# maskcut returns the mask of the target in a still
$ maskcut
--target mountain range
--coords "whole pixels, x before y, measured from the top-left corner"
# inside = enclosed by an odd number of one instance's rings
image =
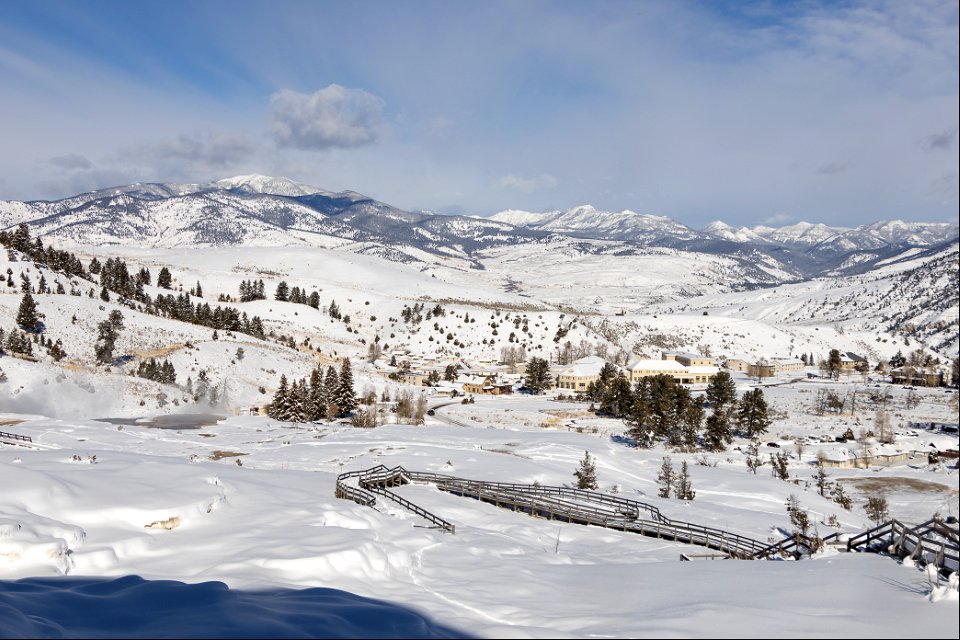
[[[742,263],[746,282],[762,285],[828,275],[860,273],[911,248],[935,248],[955,240],[959,232],[957,224],[886,221],[846,228],[803,222],[777,228],[764,226],[734,228],[718,220],[698,230],[666,217],[624,210],[616,212],[600,211],[588,205],[550,212],[503,211],[488,217],[435,215],[429,212],[408,212],[352,191],[332,192],[283,178],[248,174],[204,184],[141,183],[98,190],[54,201],[0,201],[0,229],[28,221],[36,235],[83,245],[129,245],[164,247],[199,246],[275,246],[296,245],[340,247],[405,263],[446,258],[463,260],[474,268],[484,268],[478,257],[485,251],[504,246],[525,245],[575,244],[580,252],[632,254],[656,247],[720,255]]]

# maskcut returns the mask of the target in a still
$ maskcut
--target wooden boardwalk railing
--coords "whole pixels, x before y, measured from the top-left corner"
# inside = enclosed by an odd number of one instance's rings
[[[456,533],[453,524],[393,492],[390,488],[414,482],[432,483],[442,491],[551,520],[598,526],[710,548],[738,559],[766,559],[783,556],[802,557],[810,554],[814,543],[812,539],[797,535],[769,544],[722,530],[667,518],[653,505],[612,495],[566,487],[478,481],[448,475],[408,470],[401,466],[391,468],[379,465],[369,469],[339,474],[336,484],[336,497],[351,500],[365,506],[375,506],[377,494],[393,501],[445,531]],[[850,538],[845,544],[848,551],[883,552],[914,560],[922,564],[936,566],[941,573],[948,574],[960,570],[960,536],[957,529],[937,519],[932,519],[912,528],[894,519]],[[828,544],[842,544],[837,533],[819,541]]]
[[[472,498],[504,508],[554,520],[616,529],[653,537],[702,546],[724,552],[735,558],[753,558],[767,546],[755,540],[718,529],[670,519],[663,516],[655,506],[617,496],[566,487],[478,481],[440,474],[412,471],[401,467],[389,468],[379,465],[370,469],[345,473],[338,476],[336,495],[369,506],[374,504],[376,494],[392,500],[446,531],[456,532],[453,524],[392,492],[389,488],[413,482],[428,482],[445,492]],[[347,484],[356,477],[357,487]]]
[[[23,442],[32,443],[32,437],[0,431],[0,440],[3,440],[17,442]]]
[[[847,551],[860,551],[891,554],[901,558],[909,558],[925,566],[934,565],[941,574],[948,575],[960,569],[960,532],[937,519],[932,519],[913,527],[894,519],[861,533],[849,539],[847,543]]]

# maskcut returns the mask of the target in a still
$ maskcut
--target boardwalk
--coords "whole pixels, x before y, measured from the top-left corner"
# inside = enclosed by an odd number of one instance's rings
[[[801,558],[810,555],[818,545],[830,545],[842,551],[886,553],[902,558],[908,557],[921,564],[935,566],[945,575],[960,569],[960,545],[956,526],[932,519],[914,528],[893,520],[843,541],[838,533],[816,541],[796,534],[770,545],[722,530],[667,518],[654,505],[603,493],[566,487],[480,481],[435,473],[412,471],[400,466],[392,468],[379,465],[369,469],[344,473],[337,477],[336,497],[351,500],[365,506],[374,506],[379,495],[420,516],[434,528],[455,534],[454,524],[400,496],[391,489],[415,482],[432,484],[440,491],[477,500],[519,513],[552,520],[607,528],[704,547],[720,552],[722,557],[740,559]]]

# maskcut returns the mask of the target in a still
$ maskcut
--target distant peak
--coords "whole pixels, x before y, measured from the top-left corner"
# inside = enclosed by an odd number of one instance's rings
[[[285,177],[275,177],[258,174],[248,174],[220,180],[215,183],[218,187],[226,189],[237,189],[249,192],[273,195],[290,196],[301,196],[325,192],[321,189],[297,182]]]

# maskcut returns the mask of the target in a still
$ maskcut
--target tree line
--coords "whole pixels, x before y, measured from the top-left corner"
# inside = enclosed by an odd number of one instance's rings
[[[328,366],[325,372],[321,364],[316,366],[309,377],[290,382],[285,375],[281,375],[278,388],[271,402],[266,409],[267,414],[274,419],[291,422],[304,422],[348,416],[357,406],[351,363],[348,358],[343,358],[339,371],[333,366]]]

